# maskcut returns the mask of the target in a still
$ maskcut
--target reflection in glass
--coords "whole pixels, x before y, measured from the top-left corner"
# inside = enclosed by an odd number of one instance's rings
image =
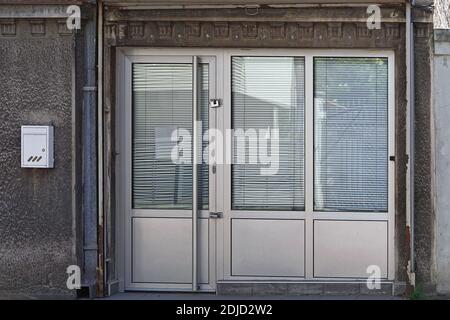
[[[373,58],[314,58],[314,209],[322,211],[387,211],[388,201],[388,72],[387,59]]]
[[[190,163],[178,164],[172,160],[172,151],[178,142],[185,137],[180,136],[176,139],[172,138],[173,133],[186,130],[192,135],[192,64],[133,64],[133,78],[132,153],[132,204],[134,209],[149,209],[153,208],[168,209],[192,209],[192,168]],[[199,102],[203,131],[208,130],[208,64],[199,64]],[[207,165],[202,164],[199,173],[199,202],[205,210],[208,206],[208,172]],[[207,147],[207,142],[203,141],[203,148]]]
[[[258,145],[262,141],[256,137],[249,138],[244,147],[237,143],[233,143],[232,188],[232,208],[244,210],[304,210],[304,57],[232,57],[232,125],[234,130],[241,129],[247,132],[254,129],[258,134],[261,130],[274,129],[279,129],[278,169],[277,173],[272,175],[262,175],[260,169],[268,166],[261,163],[258,157],[258,163],[250,163],[249,155],[253,152],[260,153]],[[243,164],[238,164],[238,156],[245,154],[247,161]],[[270,147],[267,152],[270,156]]]

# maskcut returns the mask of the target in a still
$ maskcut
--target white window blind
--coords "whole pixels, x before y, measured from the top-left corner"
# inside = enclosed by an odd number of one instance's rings
[[[133,77],[132,174],[132,196],[133,208],[149,209],[153,208],[168,209],[192,209],[192,169],[191,164],[177,164],[172,161],[171,154],[173,148],[177,142],[172,140],[172,134],[175,130],[182,129],[188,130],[192,135],[192,64],[133,64]],[[208,65],[199,64],[199,98],[200,112],[203,123],[203,131],[208,129]],[[208,170],[206,165],[201,165],[199,184],[199,199],[205,209],[208,205]]]
[[[388,199],[388,60],[383,58],[328,58],[316,57],[314,63],[314,209],[320,211],[374,211],[383,212],[387,211]]]
[[[232,125],[234,130],[239,129],[247,130],[274,129],[279,129],[278,172],[272,175],[262,175],[260,169],[268,166],[260,163],[254,164],[249,164],[249,157],[250,151],[250,146],[257,147],[257,141],[247,141],[244,148],[238,149],[237,143],[233,143],[232,190],[232,209],[249,210],[304,210],[304,204],[304,61],[304,57],[232,57]],[[244,152],[248,161],[244,164],[238,164],[238,152]],[[266,153],[270,155],[270,146]]]

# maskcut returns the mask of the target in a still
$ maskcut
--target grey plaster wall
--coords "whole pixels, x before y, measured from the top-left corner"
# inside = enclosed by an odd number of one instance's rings
[[[433,166],[432,129],[431,125],[432,121],[432,72],[433,40],[432,25],[416,23],[414,31],[414,69],[415,79],[414,83],[415,109],[415,121],[414,188],[414,242],[416,282],[418,289],[428,294],[435,292],[434,262],[434,247],[435,235],[434,231],[435,217],[433,194]]]
[[[74,214],[76,206],[73,200],[73,125],[73,97],[74,37],[58,20],[30,19],[0,19],[0,220],[0,296],[24,297],[45,295],[73,297],[75,293],[66,289],[66,267],[71,264],[77,264],[76,253],[76,218]],[[32,125],[53,125],[55,130],[55,169],[21,169],[20,164],[20,127],[25,124]]]
[[[435,142],[436,146],[436,250],[436,267],[437,293],[450,294],[450,177],[450,128],[449,124],[450,114],[450,29],[445,30],[435,30],[435,37],[434,76],[433,82],[434,84],[434,111],[436,134]]]

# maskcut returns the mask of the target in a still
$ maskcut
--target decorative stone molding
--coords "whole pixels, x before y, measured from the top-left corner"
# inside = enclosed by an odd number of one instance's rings
[[[343,23],[350,22],[366,22],[368,17],[367,6],[361,6],[349,8],[344,6],[334,7],[288,7],[280,8],[260,7],[256,12],[251,12],[245,8],[221,8],[199,9],[189,8],[167,9],[151,9],[147,8],[128,10],[125,5],[120,8],[116,7],[106,7],[105,16],[106,21],[112,22],[127,21],[173,21],[226,22],[246,22],[250,21],[259,22],[267,22],[271,21],[286,22],[339,22]],[[381,6],[381,12],[382,22],[393,23],[402,23],[406,22],[404,9],[395,5],[391,7],[387,6]]]
[[[278,23],[274,22],[276,23],[270,23],[270,37],[273,39],[284,39],[285,37],[285,23]]]
[[[426,23],[416,23],[415,26],[415,36],[418,38],[427,39],[431,37],[432,33],[432,24],[430,28],[430,24]]]
[[[328,23],[328,36],[332,38],[341,38],[342,36],[342,23]]]
[[[185,25],[185,33],[187,37],[191,37],[195,38],[196,37],[200,37],[200,23],[196,22],[187,22]]]
[[[214,25],[214,37],[217,38],[221,39],[225,39],[229,37],[229,24],[226,22],[219,22]]]
[[[145,26],[143,23],[139,22],[131,22],[129,26],[130,32],[130,37],[138,39],[143,37],[144,35],[144,30]]]
[[[240,32],[239,33],[238,28],[236,25],[234,29],[235,33],[235,34],[240,33],[241,33],[244,38],[251,39],[256,39],[258,36],[258,27],[256,22],[245,22],[247,23],[242,23],[241,27],[242,31]]]
[[[386,25],[385,23],[386,33],[386,37],[389,38],[394,39],[398,39],[400,36],[400,31],[399,26],[400,25],[396,24],[387,23]]]
[[[16,18],[6,19],[0,18],[0,37],[9,37],[30,36],[35,37],[58,36],[70,36],[74,34],[76,30],[71,30],[67,28],[66,19],[53,19],[55,18],[47,19],[28,19]],[[76,31],[79,32],[83,32],[83,29]]]
[[[312,23],[300,23],[298,24],[299,36],[301,38],[313,38],[314,34],[314,24]],[[296,26],[294,25],[293,27],[295,28]]]
[[[14,19],[3,19],[5,20],[0,20],[0,33],[5,36],[12,36],[16,35],[16,23]]]
[[[109,24],[105,25],[105,38],[114,41],[116,38],[116,29],[117,25],[115,24]]]
[[[118,34],[118,39],[121,40],[126,38],[128,33],[127,31],[128,25],[124,23],[120,23],[117,28]]]
[[[236,23],[233,27],[233,32],[235,36],[234,39],[238,39],[235,35],[241,34],[243,38],[252,39],[256,39],[258,36],[258,27],[256,22],[245,22],[239,27]]]
[[[300,42],[323,43],[330,42],[337,43],[345,41],[349,43],[356,40],[367,41],[382,41],[387,39],[398,42],[401,37],[401,23],[381,23],[381,29],[370,30],[365,23],[319,22],[279,22],[275,21],[261,22],[256,21],[240,22],[208,21],[120,21],[116,22],[107,22],[105,26],[105,35],[108,45],[144,45],[148,44],[175,45],[206,45],[211,44],[236,45],[240,43],[247,45],[253,43],[285,43],[289,46],[295,46],[293,42]],[[418,29],[418,36],[424,33]]]
[[[58,33],[61,35],[71,35],[73,32],[73,30],[70,30],[67,26],[67,20],[59,20],[57,21],[58,29]]]
[[[357,28],[357,37],[364,38],[368,38],[372,36],[372,30],[368,28],[367,29],[367,25],[358,25]]]
[[[25,19],[60,19],[67,18],[67,6],[74,4],[80,4],[80,1],[76,0],[74,1],[67,1],[67,4],[56,4],[56,1],[39,1],[43,3],[39,3],[37,0],[35,4],[30,3],[33,1],[21,1],[25,3],[7,4],[2,3],[0,13],[0,19],[6,18]],[[48,3],[53,2],[55,4],[41,4],[46,2]],[[9,1],[2,1],[7,3]]]
[[[41,36],[45,35],[46,31],[45,24],[45,20],[43,19],[32,19],[34,20],[30,20],[31,34],[34,36]]]
[[[172,23],[170,22],[158,22],[157,25],[158,34],[158,38],[163,39],[170,39],[172,36]]]

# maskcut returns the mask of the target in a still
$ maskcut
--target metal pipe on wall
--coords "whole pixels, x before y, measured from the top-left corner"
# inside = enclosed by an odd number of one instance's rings
[[[109,261],[107,254],[107,240],[106,221],[103,208],[103,1],[99,0],[97,3],[97,66],[97,82],[98,90],[97,101],[98,107],[97,116],[98,118],[97,125],[98,147],[97,145],[98,159],[98,227],[99,243],[100,250],[98,262],[100,271],[97,280],[98,284],[97,289],[97,294],[101,296],[105,295],[105,286],[107,285],[107,261]]]
[[[88,6],[86,10],[90,18],[85,20],[84,31],[84,50],[83,54],[84,68],[83,102],[82,109],[82,202],[83,224],[83,282],[82,286],[88,288],[90,297],[94,296],[95,289],[98,257],[97,226],[97,175],[96,124],[97,114],[96,59],[96,10],[95,6]]]

